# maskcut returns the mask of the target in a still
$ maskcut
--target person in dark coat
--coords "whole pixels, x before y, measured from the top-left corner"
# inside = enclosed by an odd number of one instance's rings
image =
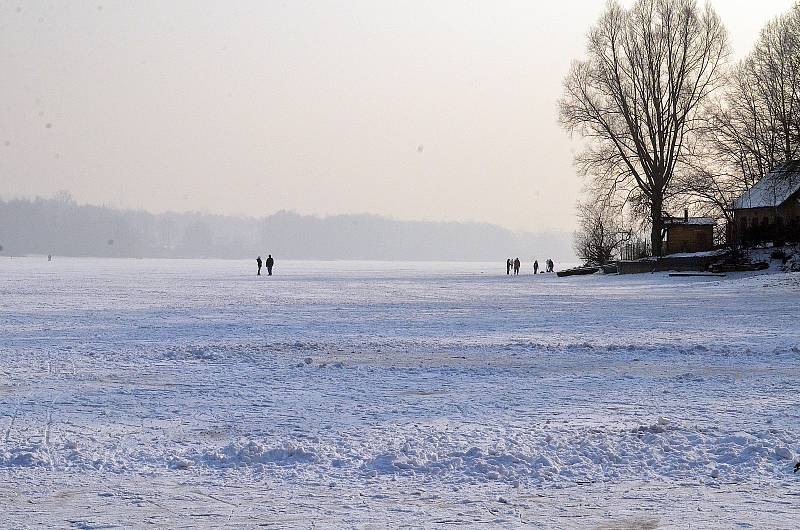
[[[274,260],[270,254],[266,260],[266,264],[268,275],[272,276],[272,271],[274,264]]]
[[[514,269],[514,274],[518,276],[519,272],[521,265],[519,258],[515,258],[514,263],[513,261]]]
[[[534,274],[538,274],[539,265],[538,264],[538,260],[535,260],[533,266],[534,270]]]
[[[507,275],[509,275],[512,267],[512,262],[510,258],[508,258],[506,263],[507,267]]]
[[[256,260],[258,269],[257,274],[257,275],[261,275],[262,263],[262,259],[260,255],[259,255]]]

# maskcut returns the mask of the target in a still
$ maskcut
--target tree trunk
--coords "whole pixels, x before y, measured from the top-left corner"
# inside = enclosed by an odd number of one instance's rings
[[[662,201],[654,199],[651,204],[651,248],[653,256],[661,256],[663,251],[662,246],[662,231],[663,227],[662,206]]]
[[[653,256],[662,256],[662,244],[661,231],[662,229],[661,224],[663,223],[654,221],[651,230],[651,244],[652,252]]]

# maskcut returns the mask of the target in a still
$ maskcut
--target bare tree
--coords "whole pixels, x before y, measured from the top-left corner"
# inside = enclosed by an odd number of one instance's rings
[[[697,157],[697,163],[689,163],[690,171],[679,176],[680,182],[678,186],[682,191],[682,201],[685,207],[690,208],[695,214],[716,219],[718,222],[723,221],[722,226],[733,221],[731,206],[732,201],[743,193],[748,187],[745,181],[739,174],[730,172],[723,168],[708,163],[715,158],[707,153]]]
[[[629,10],[612,0],[596,25],[590,30],[586,58],[574,63],[564,83],[565,93],[560,102],[560,121],[567,130],[578,133],[587,140],[586,148],[575,158],[579,172],[593,180],[595,189],[609,197],[617,195],[645,215],[650,225],[653,252],[660,255],[663,239],[663,213],[669,201],[682,190],[676,188],[675,175],[684,170],[683,157],[695,134],[701,128],[705,100],[722,82],[723,66],[728,55],[727,34],[716,13],[708,6],[700,10],[694,0],[637,0]]]
[[[631,238],[631,231],[623,229],[619,221],[620,215],[605,203],[590,199],[578,205],[579,228],[574,235],[574,249],[578,257],[587,263],[603,265],[612,261],[618,256],[621,246]]]
[[[730,207],[731,201],[784,161],[797,159],[800,155],[800,3],[788,12],[772,21],[764,27],[751,53],[732,71],[724,93],[713,105],[705,132],[702,156],[697,157],[696,173],[702,176],[691,191],[693,195],[713,203],[724,213]]]

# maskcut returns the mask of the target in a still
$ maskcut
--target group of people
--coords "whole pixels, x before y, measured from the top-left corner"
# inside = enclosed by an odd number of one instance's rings
[[[265,265],[269,276],[273,274],[274,260],[270,253],[265,261],[263,261],[260,255],[256,258],[257,268],[257,275],[261,275],[262,266]],[[514,259],[508,258],[506,262],[507,271],[507,275],[511,275],[512,269],[514,275],[518,275],[521,267],[521,262],[518,257]],[[550,258],[545,261],[546,270],[542,272],[554,272],[554,263]],[[539,267],[538,260],[535,260],[533,264],[534,274],[539,274]],[[47,259],[51,259],[49,255]]]
[[[266,265],[268,275],[271,276],[273,270],[274,260],[270,253],[267,258],[265,262],[266,263],[262,262],[261,256],[259,255],[256,260],[258,269],[257,271],[257,275],[261,275],[262,264]]]
[[[511,274],[512,268],[514,275],[518,275],[521,265],[519,258],[515,258],[513,261],[511,258],[508,258],[506,263],[507,267],[507,275]]]
[[[519,258],[512,259],[508,258],[506,263],[507,269],[507,275],[511,275],[512,269],[514,275],[518,275],[521,267],[521,263]],[[554,263],[551,259],[547,259],[545,263],[547,269],[542,272],[554,272]],[[535,260],[533,264],[534,274],[539,274],[539,267],[538,260]]]

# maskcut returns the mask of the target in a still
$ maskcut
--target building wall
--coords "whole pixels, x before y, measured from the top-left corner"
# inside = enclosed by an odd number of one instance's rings
[[[622,261],[618,262],[618,274],[627,274],[646,273],[660,271],[706,271],[712,263],[720,259],[720,254],[709,256],[673,257],[652,258],[632,261]]]
[[[733,225],[728,227],[727,232],[728,240],[743,243],[757,242],[770,240],[797,241],[800,236],[800,192],[797,192],[781,206],[777,207],[739,209],[734,210]]]
[[[765,224],[774,224],[780,217],[784,224],[789,224],[794,218],[800,218],[800,204],[792,201],[780,207],[776,208],[757,208],[734,210],[734,218],[740,225],[746,223],[749,227]]]
[[[713,225],[684,225],[676,224],[668,227],[667,232],[666,253],[670,254],[684,252],[701,252],[712,250],[714,245],[713,240]]]

